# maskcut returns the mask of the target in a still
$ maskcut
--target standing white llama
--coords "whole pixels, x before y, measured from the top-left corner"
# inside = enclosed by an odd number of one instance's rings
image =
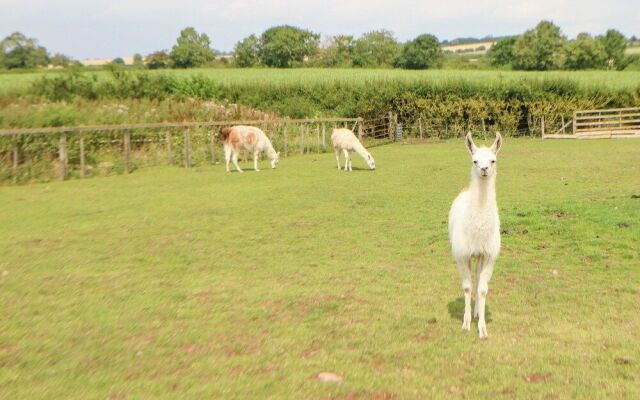
[[[371,170],[375,170],[375,162],[373,157],[360,142],[351,129],[341,128],[337,128],[332,130],[331,140],[335,152],[338,170],[340,170],[340,162],[339,158],[341,150],[343,152],[345,159],[345,164],[344,171],[352,171],[351,159],[349,152],[354,151],[362,157],[366,161],[368,166]]]
[[[462,327],[463,331],[469,331],[471,321],[472,261],[476,260],[477,295],[474,310],[474,317],[478,317],[478,331],[480,339],[486,339],[488,335],[485,318],[485,306],[488,289],[488,284],[492,275],[494,264],[499,254],[501,242],[500,235],[500,223],[497,206],[495,189],[497,169],[496,164],[497,154],[502,144],[502,136],[497,132],[495,140],[490,148],[485,147],[477,148],[472,140],[471,133],[467,133],[465,143],[472,156],[471,181],[469,188],[462,191],[453,202],[449,214],[449,236],[451,243],[453,256],[456,262],[461,279],[464,293],[465,307]]]

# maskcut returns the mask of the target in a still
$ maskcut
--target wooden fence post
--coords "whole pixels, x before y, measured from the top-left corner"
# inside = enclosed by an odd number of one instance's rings
[[[12,168],[14,173],[16,173],[18,167],[19,161],[19,154],[18,139],[18,135],[14,135],[13,147],[12,156]]]
[[[419,126],[419,132],[420,138],[422,141],[423,137],[423,130],[421,121],[421,117],[420,116],[418,120]]]
[[[67,138],[66,134],[62,134],[59,139],[59,153],[60,175],[60,179],[65,181],[66,177],[66,172],[68,159],[67,152]]]
[[[298,129],[300,137],[300,153],[303,154],[304,154],[304,129],[301,124],[298,124]]]
[[[544,116],[545,115],[541,116],[541,137],[544,138],[545,136],[545,121]]]
[[[191,136],[190,129],[186,129],[184,133],[184,145],[183,143],[184,151],[184,164],[185,168],[191,168]]]
[[[173,164],[172,145],[172,139],[171,135],[169,131],[165,132],[166,141],[166,145],[168,161],[169,165]]]
[[[80,177],[84,179],[86,175],[85,158],[84,137],[85,136],[80,136],[79,142],[80,150]]]
[[[362,140],[363,136],[362,122],[363,121],[359,119],[357,122],[358,132],[359,141],[360,140]]]
[[[129,173],[130,171],[130,133],[131,132],[127,131],[124,134],[124,169],[125,173]]]
[[[565,134],[565,120],[563,115],[561,116],[562,128],[562,133]]]
[[[323,149],[326,149],[326,125],[323,121],[322,126],[322,141]]]
[[[577,114],[578,113],[574,112],[573,117],[572,132],[575,137],[576,134],[576,124]]]
[[[285,122],[283,129],[284,148],[284,157],[287,158],[288,156],[288,149],[287,130],[287,125]]]
[[[211,133],[210,136],[210,146],[211,160],[212,164],[216,165],[215,164],[215,147],[216,137],[215,133]]]
[[[317,143],[317,153],[320,153],[320,148],[321,150],[320,143],[320,126],[318,125],[316,125],[316,129]]]
[[[388,128],[388,135],[390,139],[393,139],[394,130],[393,121],[393,114],[394,113],[390,112],[388,114],[388,121],[389,119]]]

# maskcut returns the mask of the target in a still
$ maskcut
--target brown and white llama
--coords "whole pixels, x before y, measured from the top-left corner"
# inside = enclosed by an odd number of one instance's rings
[[[239,126],[226,127],[222,129],[220,134],[224,150],[226,165],[226,171],[230,173],[229,164],[231,160],[238,172],[243,172],[238,163],[238,155],[241,147],[253,153],[254,170],[259,172],[258,165],[258,160],[260,152],[265,152],[271,161],[271,167],[274,169],[279,161],[279,152],[276,152],[270,140],[262,130],[256,127],[239,125]]]
[[[468,189],[464,189],[453,201],[449,215],[449,234],[453,256],[456,261],[463,288],[465,305],[462,329],[469,332],[471,322],[472,264],[476,262],[476,277],[477,291],[473,317],[478,317],[478,330],[480,339],[486,339],[488,335],[485,318],[485,307],[488,290],[488,284],[492,276],[494,264],[499,254],[501,245],[500,230],[500,223],[495,190],[497,169],[496,164],[497,154],[502,144],[502,136],[497,132],[495,140],[490,148],[485,147],[477,148],[472,139],[471,133],[467,133],[465,143],[472,157],[471,182]]]
[[[335,152],[338,170],[341,170],[340,161],[340,151],[343,152],[345,159],[345,164],[344,171],[352,171],[351,159],[349,152],[353,151],[360,155],[367,163],[368,167],[372,170],[375,170],[375,162],[373,156],[369,153],[350,129],[342,128],[336,128],[338,129],[333,129],[331,137],[332,144]]]

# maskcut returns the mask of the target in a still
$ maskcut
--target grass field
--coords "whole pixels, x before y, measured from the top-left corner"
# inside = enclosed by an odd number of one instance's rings
[[[461,332],[462,292],[448,246],[446,218],[451,200],[468,182],[470,161],[461,141],[372,148],[378,171],[365,170],[363,160],[355,159],[353,173],[336,172],[331,153],[284,159],[277,170],[226,174],[221,165],[192,169],[147,168],[125,176],[0,188],[0,398],[290,398],[397,399],[414,398],[640,398],[640,317],[637,310],[640,291],[640,206],[639,165],[640,140],[543,141],[507,139],[499,158],[498,195],[503,231],[503,250],[495,270],[488,297],[489,341],[478,341],[475,320],[470,334]],[[328,371],[342,376],[341,384],[319,382],[316,375]]]
[[[301,83],[336,82],[348,83],[362,81],[372,82],[387,81],[437,81],[445,84],[449,81],[463,81],[491,83],[498,81],[517,82],[523,79],[538,80],[564,79],[576,81],[583,87],[603,87],[613,89],[626,89],[638,87],[640,80],[640,71],[553,71],[539,72],[480,70],[436,70],[412,71],[393,69],[334,69],[320,68],[274,69],[259,68],[253,69],[227,68],[210,68],[208,69],[171,70],[161,70],[149,71],[154,74],[167,74],[184,77],[199,75],[224,83],[271,83],[297,85]],[[33,81],[44,75],[50,76],[61,72],[54,71],[45,72],[0,73],[0,92],[26,90]],[[99,77],[106,78],[110,73],[106,71],[94,71]]]

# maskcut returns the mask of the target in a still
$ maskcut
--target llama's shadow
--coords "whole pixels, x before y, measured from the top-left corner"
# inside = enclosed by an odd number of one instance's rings
[[[352,171],[350,172],[354,172],[357,171],[361,172],[372,171],[368,168],[358,167],[352,167]],[[344,167],[342,167],[341,170],[342,172],[346,172],[344,170]]]
[[[464,297],[458,297],[458,298],[448,303],[447,307],[450,317],[453,319],[462,321],[464,314]],[[488,305],[485,305],[485,319],[487,323],[492,321],[490,309]],[[472,300],[472,316],[473,314],[474,300]]]

